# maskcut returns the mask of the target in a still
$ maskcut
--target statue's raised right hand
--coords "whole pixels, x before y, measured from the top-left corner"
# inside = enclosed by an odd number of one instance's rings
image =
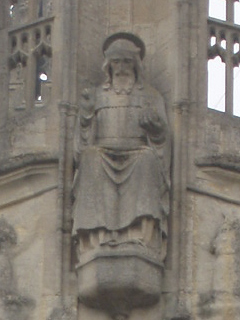
[[[88,116],[93,113],[94,109],[94,98],[95,96],[94,89],[88,88],[84,88],[81,94],[80,106],[81,112],[84,116]]]
[[[95,98],[95,94],[94,89],[89,88],[85,88],[82,92],[81,94],[80,105],[80,113],[81,125],[84,127],[88,127],[91,123],[91,121],[94,115]]]

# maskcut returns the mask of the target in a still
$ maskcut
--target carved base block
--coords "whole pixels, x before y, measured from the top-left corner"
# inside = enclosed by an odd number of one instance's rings
[[[132,309],[146,307],[156,304],[159,300],[161,291],[161,280],[162,266],[154,261],[146,258],[146,256],[135,254],[131,252],[116,250],[113,252],[108,252],[94,255],[88,262],[84,261],[84,264],[80,264],[77,269],[78,275],[79,298],[81,302],[90,307],[104,310],[112,316],[121,314],[127,316]]]

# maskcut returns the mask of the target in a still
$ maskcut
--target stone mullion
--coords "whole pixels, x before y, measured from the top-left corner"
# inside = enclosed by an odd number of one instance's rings
[[[73,304],[75,309],[77,301],[72,293],[71,282],[72,273],[71,266],[71,246],[72,236],[71,232],[72,226],[72,210],[71,195],[73,176],[73,135],[77,110],[76,106],[77,100],[77,81],[78,77],[76,65],[77,65],[77,45],[75,39],[77,38],[78,16],[78,1],[76,0],[67,1],[62,0],[63,6],[63,14],[61,23],[63,27],[63,38],[67,40],[62,45],[63,60],[62,63],[62,75],[63,73],[61,88],[62,88],[61,105],[61,111],[63,119],[63,126],[61,129],[64,135],[61,142],[61,147],[62,169],[61,184],[63,189],[61,194],[62,200],[62,228],[63,232],[62,237],[62,272],[61,295],[62,305],[69,309]]]
[[[233,46],[233,42],[231,32],[231,30],[227,29],[226,30],[226,40],[227,44],[226,53],[226,83],[225,98],[226,96],[225,103],[226,107],[225,108],[226,113],[232,115],[233,113],[233,64],[232,60]],[[229,23],[233,24],[234,22],[234,4],[235,0],[226,0],[226,21]]]
[[[211,44],[211,39],[213,35],[211,31],[211,26],[208,26],[208,45],[210,48]]]
[[[217,25],[216,28],[216,42],[219,47],[221,47],[221,40],[222,40],[220,36],[221,31],[224,27],[224,32],[227,45],[226,50],[226,55],[225,59],[226,67],[225,93],[225,105],[226,105],[225,109],[226,113],[232,115],[233,113],[233,50],[234,40],[232,34],[233,34],[234,24],[234,6],[235,0],[226,0],[226,25],[225,22],[222,23],[220,29]]]
[[[26,95],[26,102],[27,108],[30,108],[34,106],[35,102],[35,96],[36,76],[36,57],[35,57],[33,49],[35,45],[35,39],[34,34],[33,32],[29,32],[29,57],[27,63],[27,69],[26,86],[27,90]]]
[[[232,37],[231,30],[226,30],[226,39],[227,43],[226,54],[226,89],[225,91],[226,95],[226,99],[225,101],[226,105],[225,109],[226,113],[232,115],[233,113],[233,63],[232,59],[233,51],[233,41]]]
[[[176,52],[177,60],[176,77],[174,97],[174,126],[173,130],[174,134],[173,162],[172,181],[172,192],[171,227],[173,236],[172,243],[172,254],[174,261],[171,274],[179,280],[174,284],[177,295],[177,305],[174,313],[176,318],[182,318],[187,312],[187,306],[189,303],[188,297],[183,293],[187,290],[191,290],[191,285],[189,282],[189,276],[188,272],[190,266],[188,250],[188,244],[190,245],[188,225],[189,218],[186,214],[186,182],[187,178],[186,165],[188,162],[188,153],[186,149],[188,136],[188,119],[189,97],[189,73],[185,70],[189,70],[189,55],[190,33],[189,27],[190,3],[186,1],[182,1],[176,0],[176,19],[178,31],[176,35],[177,42],[176,46],[177,54]]]
[[[216,39],[216,43],[220,48],[221,46],[221,41],[223,40],[221,34],[220,29],[217,25],[215,29]]]
[[[230,23],[234,23],[234,4],[235,0],[226,0],[226,21]]]
[[[36,0],[34,1],[30,1],[28,5],[28,21],[32,21],[30,20],[35,19],[34,11],[34,7],[35,7],[38,1]]]

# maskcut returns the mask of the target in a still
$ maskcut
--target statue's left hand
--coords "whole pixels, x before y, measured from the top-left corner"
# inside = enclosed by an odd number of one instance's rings
[[[164,122],[157,113],[150,109],[147,109],[142,115],[139,121],[140,126],[144,129],[149,133],[154,136],[155,136],[159,135],[163,133],[165,129],[165,124]]]

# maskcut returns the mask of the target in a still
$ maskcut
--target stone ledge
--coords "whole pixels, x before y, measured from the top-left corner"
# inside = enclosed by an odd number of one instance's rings
[[[209,156],[200,158],[195,160],[195,165],[199,167],[218,167],[222,169],[238,172],[240,172],[240,156],[229,154],[216,154]]]
[[[58,165],[56,159],[39,158],[35,157],[31,157],[27,158],[20,158],[21,160],[11,162],[9,165],[9,162],[1,173],[0,178],[0,209],[10,206],[15,205],[18,203],[26,201],[58,188]]]
[[[53,155],[46,153],[32,153],[30,154],[21,154],[17,156],[3,159],[0,159],[0,175],[6,174],[15,170],[23,168],[30,165],[47,164],[57,164],[58,162],[58,157],[57,155]]]
[[[211,157],[199,162],[198,167],[196,173],[195,181],[190,183],[187,187],[188,190],[193,192],[223,201],[229,203],[236,205],[240,205],[239,197],[240,187],[240,166],[237,162],[237,156],[234,162],[227,158],[223,157],[217,158]]]
[[[117,256],[102,256],[77,269],[78,276],[79,296],[80,301],[90,307],[104,310],[112,314],[128,314],[132,309],[142,307],[149,307],[157,303],[160,298],[162,280],[161,269],[150,261],[143,260],[142,257],[136,256],[119,255]]]

